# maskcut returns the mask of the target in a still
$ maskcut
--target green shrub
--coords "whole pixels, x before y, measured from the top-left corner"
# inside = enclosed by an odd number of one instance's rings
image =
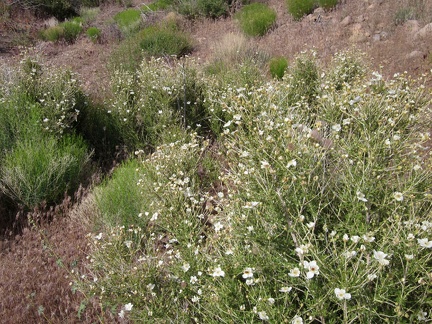
[[[95,27],[89,27],[86,32],[87,36],[94,42],[98,42],[100,40],[101,32],[99,28]]]
[[[294,19],[298,20],[305,16],[306,15],[312,13],[315,7],[315,0],[285,0],[287,1],[287,5],[288,11],[294,18]]]
[[[203,16],[213,18],[217,18],[226,15],[228,10],[228,5],[226,0],[198,0],[198,8],[200,12]]]
[[[286,58],[282,57],[275,57],[270,60],[269,65],[270,72],[272,77],[275,78],[282,79],[288,66],[288,62]]]
[[[339,0],[318,0],[318,5],[323,8],[327,10],[333,8],[338,4]]]
[[[275,24],[276,18],[276,12],[270,8],[266,5],[261,3],[254,3],[244,6],[236,15],[236,17],[239,21],[241,29],[244,33],[250,36],[261,36],[265,35],[270,28]]]
[[[79,19],[77,20],[67,21],[61,24],[61,26],[63,29],[63,37],[66,41],[71,43],[74,42],[79,35],[82,31],[82,27]]]
[[[58,25],[56,26],[50,27],[43,31],[42,34],[43,39],[48,41],[55,42],[63,38],[64,34],[64,30],[62,26]]]
[[[316,98],[319,88],[319,73],[316,61],[311,55],[300,55],[296,60],[294,64],[291,69],[289,77],[290,89],[290,100],[293,102],[305,100],[311,107]]]
[[[189,37],[181,31],[170,28],[154,26],[144,29],[141,33],[141,40],[140,44],[142,49],[146,52],[147,55],[156,57],[169,55],[173,55],[180,57],[191,52],[193,47]]]
[[[147,5],[143,5],[140,9],[144,12],[148,12],[155,11],[164,10],[170,7],[174,2],[173,0],[157,0]]]
[[[134,32],[138,30],[141,24],[141,14],[140,10],[131,8],[118,13],[114,17],[114,19],[123,33],[127,35]]]
[[[89,156],[87,152],[87,147],[81,138],[67,136],[59,141],[53,137],[44,137],[29,139],[24,139],[18,142],[9,154],[4,158],[1,169],[0,176],[0,188],[5,194],[16,202],[23,205],[27,208],[32,208],[45,201],[49,204],[57,202],[61,199],[66,191],[70,194],[77,189],[84,166],[88,163]]]

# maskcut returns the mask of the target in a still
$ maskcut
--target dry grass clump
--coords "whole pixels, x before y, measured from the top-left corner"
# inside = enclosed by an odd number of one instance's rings
[[[240,63],[247,61],[256,60],[262,65],[266,63],[270,59],[267,53],[254,44],[254,42],[247,38],[243,35],[238,33],[228,33],[217,43],[215,45],[212,61],[221,63],[225,66],[234,66]]]

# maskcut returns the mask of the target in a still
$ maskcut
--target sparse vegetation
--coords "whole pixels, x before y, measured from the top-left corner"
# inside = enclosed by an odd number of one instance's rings
[[[245,6],[236,14],[236,18],[238,19],[241,29],[246,35],[253,36],[262,36],[266,34],[269,30],[275,23],[276,19],[276,12],[270,8],[266,5],[261,3],[254,3]]]

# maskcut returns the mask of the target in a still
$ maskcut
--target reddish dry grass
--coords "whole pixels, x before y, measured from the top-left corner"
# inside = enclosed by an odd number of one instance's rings
[[[78,312],[81,302],[85,297],[78,292],[73,292],[71,284],[74,274],[71,272],[84,274],[88,244],[86,236],[88,229],[84,221],[85,211],[81,211],[81,217],[65,217],[66,213],[74,215],[71,201],[66,199],[61,206],[44,212],[36,211],[29,216],[41,224],[34,227],[24,228],[21,234],[8,241],[1,241],[0,246],[0,297],[0,317],[2,323],[91,323],[105,321],[116,322],[108,313],[102,314],[96,305],[88,305],[78,319]],[[52,218],[51,222],[39,221]]]

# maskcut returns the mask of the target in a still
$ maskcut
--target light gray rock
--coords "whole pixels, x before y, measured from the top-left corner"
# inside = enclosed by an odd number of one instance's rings
[[[345,17],[340,23],[341,26],[344,27],[345,27],[351,24],[353,21],[352,17],[349,15]]]
[[[423,38],[429,35],[432,35],[432,23],[429,23],[422,28],[415,34],[416,38]]]
[[[420,29],[420,24],[418,20],[409,20],[404,23],[404,27],[411,33],[417,33]]]
[[[421,58],[423,57],[423,53],[420,51],[416,50],[406,55],[407,60],[408,59],[412,59]]]

